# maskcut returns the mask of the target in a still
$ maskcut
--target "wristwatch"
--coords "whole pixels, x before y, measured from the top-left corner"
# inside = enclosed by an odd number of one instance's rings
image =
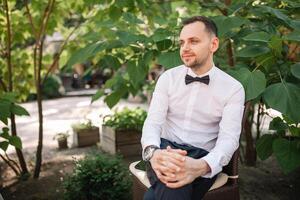
[[[154,145],[149,145],[151,146],[148,146],[144,149],[143,154],[143,160],[147,162],[150,161],[150,160],[152,157],[155,151],[156,150],[160,148]]]

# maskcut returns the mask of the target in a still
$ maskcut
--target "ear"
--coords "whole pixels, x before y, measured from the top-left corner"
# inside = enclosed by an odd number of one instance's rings
[[[219,47],[219,41],[218,37],[214,36],[211,38],[211,52],[213,53],[217,51]]]

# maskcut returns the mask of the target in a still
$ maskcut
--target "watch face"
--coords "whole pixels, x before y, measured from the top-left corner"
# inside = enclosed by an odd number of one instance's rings
[[[148,148],[146,148],[145,153],[145,161],[149,161],[151,157],[151,149],[153,148],[150,147]]]
[[[147,147],[145,150],[144,155],[144,159],[145,161],[149,161],[152,157],[153,153],[156,148],[152,147]]]

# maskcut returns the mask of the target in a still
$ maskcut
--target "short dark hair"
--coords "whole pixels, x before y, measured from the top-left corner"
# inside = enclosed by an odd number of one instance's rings
[[[181,31],[183,27],[189,24],[196,22],[201,22],[205,25],[206,31],[210,33],[216,35],[214,36],[218,36],[218,32],[216,24],[210,19],[206,17],[202,16],[194,16],[183,20],[181,29]]]

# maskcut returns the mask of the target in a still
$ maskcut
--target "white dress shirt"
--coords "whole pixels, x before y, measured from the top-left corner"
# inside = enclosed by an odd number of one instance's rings
[[[143,132],[141,141],[143,149],[150,145],[160,146],[160,139],[161,137],[176,143],[190,145],[207,150],[209,153],[203,158],[211,168],[212,171],[202,177],[210,178],[222,171],[222,167],[228,164],[233,154],[239,145],[239,139],[241,131],[241,123],[244,109],[245,93],[242,85],[235,79],[218,68],[214,66],[206,73],[198,77],[209,75],[210,79],[209,85],[198,82],[193,82],[187,85],[185,83],[185,78],[186,74],[196,77],[197,75],[189,68],[183,65],[168,70],[161,75],[157,82],[150,105],[147,117],[143,127]]]

